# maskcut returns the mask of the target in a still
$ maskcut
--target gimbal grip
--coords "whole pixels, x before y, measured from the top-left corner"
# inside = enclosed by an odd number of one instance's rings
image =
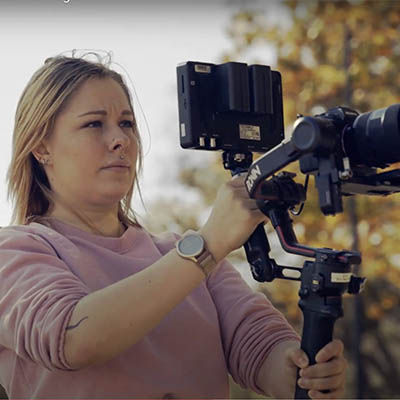
[[[244,245],[247,259],[250,265],[252,274],[254,279],[260,282],[271,281],[274,279],[273,261],[268,256],[270,249],[269,243],[265,231],[264,224],[260,223]]]
[[[325,316],[311,310],[303,309],[304,322],[301,347],[308,356],[310,364],[311,365],[316,363],[315,358],[320,349],[330,342],[332,341],[334,325],[337,318],[330,316]],[[295,399],[309,399],[308,391],[299,387],[296,382]],[[299,377],[299,370],[297,374],[297,380]]]

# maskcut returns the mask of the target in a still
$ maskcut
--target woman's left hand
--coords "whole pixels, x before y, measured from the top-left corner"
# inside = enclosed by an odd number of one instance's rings
[[[297,384],[303,389],[308,390],[308,396],[313,399],[339,399],[344,397],[344,388],[346,377],[347,362],[343,355],[344,346],[342,341],[335,339],[322,348],[316,355],[316,364],[309,365],[308,357],[303,350],[293,348],[286,350],[286,364],[291,374],[295,376],[297,372],[297,368],[300,368],[300,377]],[[322,392],[329,389],[327,394]]]

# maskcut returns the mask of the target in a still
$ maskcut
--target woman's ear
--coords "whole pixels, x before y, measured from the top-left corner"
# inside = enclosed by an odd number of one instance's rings
[[[51,162],[51,155],[47,148],[46,144],[45,143],[41,143],[37,148],[32,151],[32,154],[39,163],[47,165]]]

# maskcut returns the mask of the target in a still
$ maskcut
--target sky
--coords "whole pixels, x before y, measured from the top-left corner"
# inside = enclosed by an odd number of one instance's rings
[[[144,171],[141,184],[146,203],[156,196],[167,196],[174,192],[171,187],[175,185],[179,167],[178,158],[183,157],[191,162],[203,163],[210,159],[212,154],[192,151],[189,157],[179,146],[177,97],[176,92],[176,64],[190,60],[219,63],[222,52],[233,46],[225,32],[231,16],[238,7],[224,0],[206,1],[175,0],[171,1],[153,0],[139,1],[115,0],[0,0],[0,40],[2,51],[0,82],[0,226],[8,225],[11,217],[11,204],[7,202],[6,173],[11,157],[11,143],[16,105],[25,86],[32,75],[43,63],[46,58],[75,49],[97,49],[112,52],[114,62],[123,66],[132,82],[143,113],[135,100],[136,111],[141,122],[145,153]]]

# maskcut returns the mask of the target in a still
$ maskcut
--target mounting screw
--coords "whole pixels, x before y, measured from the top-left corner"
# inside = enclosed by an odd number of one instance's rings
[[[306,298],[309,294],[309,289],[305,287],[306,288],[301,288],[299,291],[299,296],[302,298]]]
[[[328,259],[328,255],[324,254],[323,253],[320,257],[321,261],[327,261]]]

